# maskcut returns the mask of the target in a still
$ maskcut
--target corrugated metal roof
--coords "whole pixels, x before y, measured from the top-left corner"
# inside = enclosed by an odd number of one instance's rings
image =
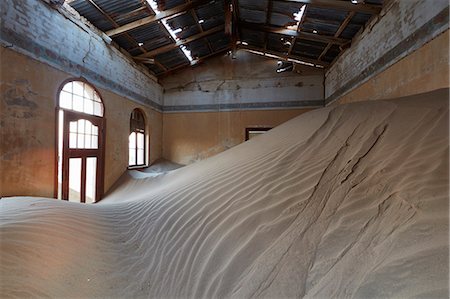
[[[282,58],[293,54],[297,59],[302,57],[320,63],[319,59],[325,63],[330,63],[340,54],[346,41],[350,41],[365,25],[372,16],[373,10],[363,10],[356,12],[350,20],[349,11],[328,7],[307,4],[301,24],[293,17],[304,4],[299,2],[283,0],[237,0],[238,21],[235,40],[254,49],[267,50],[273,53],[279,53]],[[189,43],[184,43],[194,59],[201,59],[232,47],[232,38],[223,31],[213,33],[206,37],[204,32],[225,24],[225,0],[212,0],[208,2],[201,0],[155,0],[160,11],[171,9],[178,10],[176,14],[165,19],[166,23],[173,29],[181,29],[175,36],[180,43],[189,38]],[[185,65],[190,65],[189,61],[161,22],[155,21],[113,36],[114,42],[134,56],[139,56],[151,51],[147,56],[154,56],[155,64],[151,65],[147,64],[148,68],[157,75]],[[73,0],[69,4],[94,25],[105,32],[155,14],[146,0]],[[382,5],[384,0],[366,0],[365,3],[372,5]],[[180,5],[189,4],[192,8],[185,10],[180,9]],[[340,29],[341,33],[337,33],[345,19],[347,26]],[[242,27],[240,21],[253,26]],[[299,33],[295,38],[296,25]],[[294,31],[287,32],[288,27]],[[335,0],[341,2],[351,0]],[[318,36],[315,41],[314,34]]]

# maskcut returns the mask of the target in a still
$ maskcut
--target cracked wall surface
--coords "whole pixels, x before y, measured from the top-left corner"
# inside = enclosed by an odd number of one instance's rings
[[[160,82],[164,88],[164,111],[208,111],[271,108],[298,108],[323,106],[324,92],[323,85],[324,71],[320,69],[297,65],[294,72],[277,73],[277,60],[256,55],[241,50],[236,53],[236,60],[225,54],[208,60],[208,62],[193,68],[183,70],[177,73],[162,79]]]
[[[162,88],[143,67],[137,65],[117,49],[107,44],[105,36],[66,4],[59,12],[40,0],[1,0],[0,5],[0,44],[50,65],[75,77],[83,77],[97,86],[107,89],[133,100],[153,107],[157,109],[161,109],[163,98]]]
[[[417,51],[449,30],[449,2],[445,0],[422,1],[418,0],[389,0],[386,4],[381,13],[370,22],[362,33],[354,38],[351,47],[341,55],[325,74],[325,96],[327,104],[338,100],[377,76],[379,80],[382,73],[395,64],[402,62],[393,76],[392,72],[379,82],[375,81],[368,84],[381,91],[367,92],[361,100],[367,100],[373,98],[386,98],[390,96],[404,96],[416,93],[430,91],[438,88],[447,87],[442,85],[442,76],[448,77],[448,33],[437,41],[435,45],[422,51]],[[405,62],[405,58],[414,55],[415,59]],[[418,77],[422,77],[423,88],[419,88],[421,83]],[[446,72],[442,67],[447,68]],[[429,83],[430,79],[433,83]],[[409,88],[413,87],[413,91]]]
[[[73,76],[11,50],[0,47],[0,188],[0,196],[26,195],[33,196],[53,197],[55,173],[56,141],[56,110],[58,90],[63,82]],[[150,161],[161,158],[162,122],[162,114],[147,106],[142,105],[102,88],[96,86],[104,103],[106,123],[105,180],[105,192],[119,178],[128,166],[128,146],[129,124],[131,113],[134,108],[141,108],[146,115],[148,132],[150,137]]]

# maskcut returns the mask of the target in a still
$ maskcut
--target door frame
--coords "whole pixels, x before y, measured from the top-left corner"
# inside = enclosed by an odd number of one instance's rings
[[[106,121],[105,117],[101,117],[73,111],[57,107],[57,125],[59,122],[59,111],[62,110],[64,117],[62,137],[62,151],[61,155],[62,171],[62,182],[61,186],[62,196],[61,200],[68,200],[69,172],[69,167],[68,163],[70,158],[82,158],[81,185],[81,190],[80,202],[85,202],[85,178],[86,158],[91,157],[97,157],[96,182],[96,194],[94,202],[98,202],[102,199],[104,192],[104,170],[105,164],[104,160],[105,154]],[[98,149],[69,149],[69,131],[70,121],[76,121],[80,119],[84,119],[99,127],[98,144]],[[58,192],[58,165],[56,171],[55,197],[57,198]],[[57,149],[56,160],[58,160],[59,151]],[[56,138],[58,141],[58,133]]]

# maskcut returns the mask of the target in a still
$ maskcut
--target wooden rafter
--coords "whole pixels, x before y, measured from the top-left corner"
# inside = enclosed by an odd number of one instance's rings
[[[268,0],[268,2],[266,14],[266,19],[265,23],[267,27],[268,26],[270,25],[272,9],[273,5],[273,1],[272,0]],[[269,33],[267,31],[265,34],[264,50],[268,49],[267,48],[268,41],[268,37]]]
[[[199,19],[195,11],[195,9],[191,9],[190,11],[192,16],[193,17],[195,22],[196,22],[197,26],[200,31],[200,33],[203,33],[204,31],[202,26],[199,22]],[[210,52],[211,53],[213,53],[214,52],[212,47],[208,39],[206,39],[207,45]]]
[[[317,7],[321,7],[331,9],[337,9],[341,10],[358,12],[370,14],[378,14],[381,10],[381,6],[377,5],[373,5],[360,3],[358,4],[354,4],[349,1],[327,0],[274,0],[282,2],[301,3],[306,4]]]
[[[247,28],[252,30],[259,31],[275,33],[290,36],[307,40],[316,41],[326,43],[330,43],[340,45],[348,44],[349,40],[338,38],[331,36],[327,36],[316,34],[304,32],[299,32],[295,30],[292,30],[281,27],[272,26],[268,26],[264,24],[260,24],[245,22],[241,22],[239,23],[243,28]]]
[[[187,38],[178,40],[174,43],[158,48],[143,54],[136,56],[139,57],[153,57],[160,54],[164,53],[189,43],[198,39],[203,38],[217,32],[222,31],[223,31],[224,27],[223,25],[219,25],[208,30],[194,35]]]
[[[209,58],[226,53],[226,52],[230,51],[231,48],[230,47],[226,47],[226,48],[220,50],[209,54],[197,59],[193,61],[189,64],[183,64],[170,69],[163,73],[158,75],[159,76],[165,76],[177,70],[179,70],[190,66],[197,65],[202,62],[206,59]]]
[[[346,17],[334,35],[334,37],[339,37],[343,31],[347,26],[353,17],[356,13],[353,11],[352,10]],[[318,60],[322,60],[323,58],[331,47],[333,45],[330,43],[329,42],[318,58]]]
[[[297,55],[287,55],[287,53],[282,53],[277,51],[269,50],[263,51],[265,50],[255,47],[249,46],[245,46],[241,44],[239,47],[241,49],[253,52],[258,52],[262,55],[268,54],[281,60],[289,60],[289,59],[303,62],[308,63],[315,65],[320,65],[324,67],[328,66],[329,64],[325,62]]]
[[[115,36],[136,28],[155,22],[171,17],[185,13],[188,10],[207,3],[212,0],[197,0],[180,5],[175,7],[168,10],[162,11],[156,15],[146,17],[132,22],[111,30],[107,31],[106,34],[111,37]]]
[[[86,0],[106,18],[110,21],[113,26],[117,28],[120,27],[116,21],[107,13],[92,0]],[[145,54],[147,52],[143,47],[139,46],[138,42],[128,34],[125,35],[125,36],[128,40],[130,42],[138,47],[141,52]],[[164,71],[167,70],[165,67],[162,68]],[[149,71],[154,75],[155,75],[151,70]]]
[[[304,21],[305,21],[306,15],[308,8],[308,7],[306,4],[304,7],[304,11],[301,19],[298,24],[297,28],[297,32],[300,32],[301,27]],[[295,46],[297,39],[297,37],[295,37],[291,40],[291,44],[288,51],[288,56],[292,54],[291,53],[293,49]]]

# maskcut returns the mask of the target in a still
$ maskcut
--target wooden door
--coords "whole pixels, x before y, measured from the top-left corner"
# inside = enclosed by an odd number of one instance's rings
[[[103,194],[103,183],[104,123],[104,119],[100,117],[68,111],[64,111],[63,142],[62,169],[62,199],[77,202],[95,202],[99,200]]]

